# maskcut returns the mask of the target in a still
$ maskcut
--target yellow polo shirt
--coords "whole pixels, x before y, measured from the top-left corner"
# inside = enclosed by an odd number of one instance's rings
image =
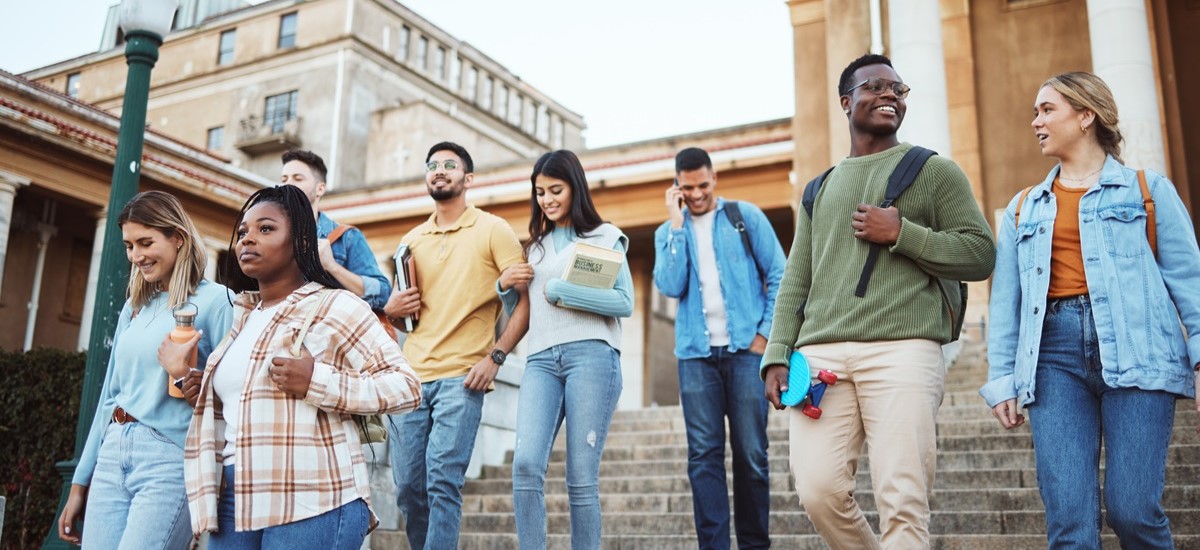
[[[413,256],[421,302],[418,327],[406,339],[403,350],[405,356],[423,383],[466,375],[472,366],[492,351],[495,344],[495,326],[501,312],[501,305],[495,289],[496,281],[503,270],[524,260],[522,247],[512,228],[501,218],[469,206],[452,227],[440,230],[435,223],[436,213],[403,237],[402,242],[409,245]]]

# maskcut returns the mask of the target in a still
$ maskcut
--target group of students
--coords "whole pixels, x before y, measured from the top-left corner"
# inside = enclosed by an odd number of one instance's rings
[[[989,378],[979,391],[1004,429],[1016,428],[1029,413],[1039,486],[1046,513],[1048,546],[1101,549],[1101,527],[1107,522],[1125,548],[1173,548],[1169,523],[1161,505],[1176,399],[1196,397],[1200,350],[1200,251],[1187,209],[1166,176],[1123,166],[1116,100],[1105,83],[1093,74],[1072,71],[1049,78],[1037,91],[1032,128],[1042,153],[1059,161],[1041,183],[1021,191],[1009,202],[994,238],[964,173],[954,162],[898,140],[910,90],[884,55],[864,55],[844,67],[837,92],[849,126],[850,155],[806,186],[787,263],[766,219],[754,205],[715,198],[716,175],[706,155],[689,148],[676,157],[676,184],[664,193],[669,219],[656,231],[654,280],[661,293],[679,299],[676,344],[698,547],[725,550],[731,545],[725,464],[726,416],[733,471],[733,517],[739,549],[769,548],[769,499],[765,400],[780,411],[790,383],[817,385],[819,370],[834,371],[838,381],[824,389],[818,421],[796,406],[789,411],[789,462],[796,493],[818,534],[831,549],[930,548],[930,494],[936,471],[936,422],[946,371],[941,345],[954,340],[961,312],[946,284],[992,278],[988,340]],[[865,443],[879,519],[879,536],[874,533],[856,499],[856,472]],[[898,196],[890,196],[891,181],[909,183]],[[1101,490],[1101,447],[1106,458]]]
[[[699,547],[731,546],[724,452],[728,416],[737,540],[741,548],[769,548],[768,406],[783,409],[792,352],[841,377],[827,392],[820,421],[790,411],[790,463],[798,496],[819,534],[832,548],[927,548],[936,451],[935,418],[945,390],[941,345],[954,337],[938,279],[982,280],[993,274],[988,380],[981,393],[1005,429],[1022,425],[1021,406],[1030,414],[1050,546],[1100,548],[1099,448],[1107,448],[1104,494],[1108,522],[1126,547],[1171,548],[1170,530],[1160,502],[1175,399],[1195,396],[1200,330],[1200,252],[1184,205],[1166,177],[1123,167],[1115,102],[1101,79],[1086,73],[1058,74],[1038,90],[1033,127],[1043,153],[1060,161],[1043,182],[1013,198],[994,239],[962,171],[949,159],[932,156],[894,204],[879,206],[890,174],[914,147],[897,139],[909,90],[884,56],[867,55],[847,65],[837,88],[850,128],[851,154],[829,172],[798,223],[787,259],[765,215],[753,205],[715,197],[716,175],[705,151],[686,148],[676,158],[676,184],[665,191],[668,219],[655,234],[654,282],[664,294],[680,299],[675,340]],[[174,196],[154,190],[138,194],[118,219],[131,267],[129,297],[120,316],[100,401],[58,528],[61,538],[88,548],[184,548],[199,533],[210,532],[209,548],[358,548],[375,524],[359,416],[392,413],[388,427],[392,469],[410,548],[456,548],[465,478],[487,393],[507,355],[524,338],[527,357],[518,403],[512,491],[520,547],[546,547],[545,477],[553,443],[565,422],[571,545],[584,550],[601,546],[599,465],[621,388],[620,321],[633,311],[633,286],[627,261],[610,290],[582,286],[562,279],[577,242],[627,252],[629,239],[596,211],[579,158],[563,149],[539,157],[530,176],[530,237],[523,246],[506,222],[465,202],[475,165],[464,147],[443,141],[427,153],[425,183],[436,209],[401,240],[412,252],[417,285],[398,291],[383,277],[361,233],[319,213],[326,171],[320,157],[304,151],[285,154],[281,186],[257,191],[242,208],[231,239],[226,286],[203,280],[205,257],[198,232]],[[854,498],[856,464],[866,442],[883,540],[873,533]],[[195,337],[174,343],[172,310],[187,301],[198,307]],[[400,348],[392,332],[404,317],[418,321]],[[876,264],[864,294],[858,273],[869,256]],[[183,398],[168,396],[168,384],[181,388]]]

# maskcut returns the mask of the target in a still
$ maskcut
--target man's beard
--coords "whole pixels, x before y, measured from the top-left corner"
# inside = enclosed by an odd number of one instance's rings
[[[439,188],[433,187],[429,187],[429,195],[436,201],[443,201],[452,199],[461,195],[463,188],[452,183]]]

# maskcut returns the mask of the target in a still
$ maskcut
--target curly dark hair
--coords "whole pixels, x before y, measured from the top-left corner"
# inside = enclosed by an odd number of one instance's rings
[[[838,85],[838,93],[839,97],[848,95],[851,87],[855,85],[853,81],[854,73],[860,68],[865,66],[881,64],[894,68],[890,59],[884,55],[874,54],[866,54],[854,60],[845,68],[841,74]]]

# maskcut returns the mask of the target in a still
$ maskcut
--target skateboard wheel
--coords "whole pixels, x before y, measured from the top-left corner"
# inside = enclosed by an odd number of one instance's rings
[[[822,411],[819,407],[816,407],[810,404],[805,404],[801,412],[805,415],[815,420],[817,420],[821,417]]]
[[[833,385],[838,381],[838,376],[834,373],[828,370],[820,370],[817,376],[818,380],[827,384],[828,385]]]

